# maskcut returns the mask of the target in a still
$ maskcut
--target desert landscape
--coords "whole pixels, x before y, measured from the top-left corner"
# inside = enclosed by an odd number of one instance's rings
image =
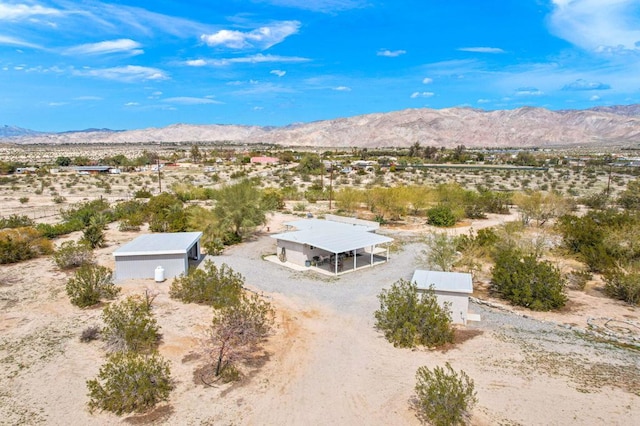
[[[640,358],[638,354],[640,315],[636,306],[604,296],[602,279],[592,278],[583,289],[567,288],[568,304],[559,311],[537,312],[509,305],[489,292],[490,264],[474,271],[474,295],[470,310],[482,319],[457,328],[455,342],[439,349],[395,349],[375,327],[374,311],[380,306],[376,295],[399,279],[410,279],[425,247],[422,237],[438,229],[411,215],[382,226],[380,232],[396,239],[389,263],[333,278],[310,271],[295,271],[264,259],[275,252],[275,240],[269,236],[283,231],[287,222],[309,214],[318,217],[330,212],[327,200],[287,200],[284,209],[268,215],[268,219],[248,240],[225,249],[222,255],[207,255],[216,265],[227,264],[246,278],[246,287],[272,303],[276,312],[274,332],[242,370],[240,381],[210,384],[199,373],[207,363],[202,353],[202,342],[213,313],[209,306],[182,303],[169,297],[170,279],[162,283],[141,279],[123,281],[120,298],[149,291],[157,295],[152,306],[162,337],[158,352],[169,361],[175,386],[168,401],[143,414],[118,416],[103,412],[89,413],[86,381],[95,377],[106,356],[102,341],[80,342],[79,336],[86,327],[99,324],[103,305],[82,309],[71,305],[64,289],[71,272],[60,271],[48,256],[1,267],[0,302],[1,424],[274,424],[421,424],[411,404],[417,367],[449,364],[464,371],[475,381],[478,401],[471,414],[471,425],[600,424],[631,425],[640,415]],[[79,175],[72,173],[10,175],[0,188],[2,217],[24,214],[39,222],[54,223],[60,220],[59,210],[99,197],[112,203],[134,199],[134,192],[144,188],[157,194],[158,173],[144,170],[116,175]],[[336,175],[334,191],[347,187],[420,185],[431,186],[453,181],[470,188],[482,183],[518,192],[525,186],[536,190],[556,182],[556,189],[582,196],[605,189],[608,183],[618,193],[635,177],[619,169],[613,177],[589,168],[557,167],[545,171],[432,169],[423,172],[399,171],[378,176],[373,173]],[[247,177],[259,177],[263,187],[279,187],[278,166],[218,164],[215,172],[206,172],[203,164],[185,162],[162,169],[162,188],[178,188],[182,185],[219,187],[233,181],[232,174],[243,170]],[[105,230],[105,247],[95,249],[96,263],[114,269],[113,251],[142,233],[150,232],[146,224],[138,231],[121,231],[115,222]],[[484,219],[465,219],[444,232],[452,236],[519,221],[522,213],[513,205],[508,214],[490,214]],[[292,185],[304,190],[313,184],[294,171],[295,162],[287,169],[293,177]],[[54,240],[56,247],[69,240],[80,240],[83,232],[74,232]],[[559,258],[554,261],[565,273],[577,267],[573,261]],[[550,233],[549,225],[531,227],[532,234]],[[52,150],[47,161],[70,152]],[[210,207],[213,201],[195,200],[188,202]],[[76,154],[92,155],[75,146]],[[27,147],[20,155],[35,155]]]

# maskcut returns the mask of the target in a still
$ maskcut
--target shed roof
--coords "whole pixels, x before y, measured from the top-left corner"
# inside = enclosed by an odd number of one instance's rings
[[[189,249],[201,238],[203,232],[182,232],[178,233],[169,233],[147,234],[140,236],[117,249],[113,253],[114,257],[167,254],[186,254]]]
[[[301,230],[271,235],[275,239],[314,246],[332,253],[340,253],[380,244],[392,242],[394,240],[388,237],[369,232],[369,228],[365,226],[341,223],[331,221],[314,219],[306,219],[287,223],[288,226],[294,226]]]
[[[466,273],[450,272],[419,270],[415,270],[412,281],[416,283],[418,289],[424,290],[428,289],[432,284],[435,291],[442,291],[471,294],[473,291],[472,278],[471,274]]]

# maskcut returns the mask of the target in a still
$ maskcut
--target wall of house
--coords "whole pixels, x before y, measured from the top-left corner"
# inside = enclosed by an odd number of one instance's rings
[[[288,241],[278,240],[277,243],[277,253],[279,258],[284,247],[286,255],[286,260],[297,265],[305,266],[305,261],[312,259],[309,256],[309,248],[305,248],[303,244]]]
[[[451,312],[452,322],[455,324],[467,324],[468,307],[469,301],[468,294],[464,293],[441,291],[436,289],[435,294],[439,305],[443,307],[446,302],[450,303],[449,308]],[[418,289],[419,293],[420,292],[425,290]]]
[[[184,254],[145,255],[133,256],[120,256],[115,258],[115,265],[114,280],[121,280],[139,278],[149,278],[153,279],[155,276],[155,269],[159,266],[163,266],[165,278],[172,278],[181,274],[186,274],[188,270],[188,261],[186,253]]]

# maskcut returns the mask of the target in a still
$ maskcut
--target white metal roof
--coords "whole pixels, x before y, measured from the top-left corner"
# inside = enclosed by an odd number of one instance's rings
[[[450,272],[419,270],[415,270],[412,281],[416,283],[418,289],[428,289],[432,284],[435,291],[442,291],[471,294],[473,291],[472,278],[471,274],[466,273]]]
[[[310,245],[327,251],[333,253],[340,253],[380,244],[392,242],[392,238],[368,232],[369,228],[365,226],[341,223],[330,221],[314,219],[306,219],[287,223],[288,226],[294,226],[301,230],[272,235],[271,237],[280,240]]]
[[[113,253],[114,257],[142,255],[175,254],[186,254],[189,249],[201,238],[203,232],[181,232],[179,233],[169,233],[147,234],[140,236],[117,249]]]

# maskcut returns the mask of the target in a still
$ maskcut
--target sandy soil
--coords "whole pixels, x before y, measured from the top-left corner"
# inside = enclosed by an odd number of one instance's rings
[[[95,377],[106,355],[101,342],[79,343],[79,334],[89,325],[100,323],[101,308],[77,309],[69,303],[63,287],[69,275],[56,269],[50,259],[43,258],[1,268],[0,296],[0,424],[126,424],[235,425],[368,424],[373,425],[420,424],[410,408],[416,368],[423,365],[431,367],[449,362],[456,369],[463,369],[475,381],[479,402],[473,412],[472,423],[479,425],[509,424],[543,425],[592,424],[633,425],[640,416],[640,359],[639,352],[583,338],[559,325],[568,324],[586,328],[586,317],[605,317],[639,321],[639,309],[605,298],[597,291],[571,291],[569,309],[558,313],[531,313],[509,308],[505,311],[474,304],[473,308],[484,319],[461,330],[458,344],[444,351],[394,349],[373,327],[377,293],[397,279],[411,276],[419,245],[406,242],[389,263],[336,279],[286,270],[282,266],[263,261],[261,256],[275,251],[274,241],[265,232],[253,241],[234,247],[213,261],[227,263],[246,277],[248,288],[263,293],[277,308],[277,328],[252,366],[244,367],[245,378],[238,384],[206,386],[193,374],[205,362],[200,356],[200,340],[211,318],[210,308],[182,304],[168,298],[169,281],[158,284],[149,279],[123,282],[123,295],[141,293],[147,288],[157,292],[154,308],[164,338],[159,352],[170,361],[176,387],[167,403],[142,416],[119,417],[106,413],[88,413],[85,380]],[[113,224],[107,234],[109,246],[97,251],[98,263],[113,267],[112,250],[137,234],[119,232]],[[283,222],[294,217],[277,214],[268,225],[271,233],[280,231]]]

